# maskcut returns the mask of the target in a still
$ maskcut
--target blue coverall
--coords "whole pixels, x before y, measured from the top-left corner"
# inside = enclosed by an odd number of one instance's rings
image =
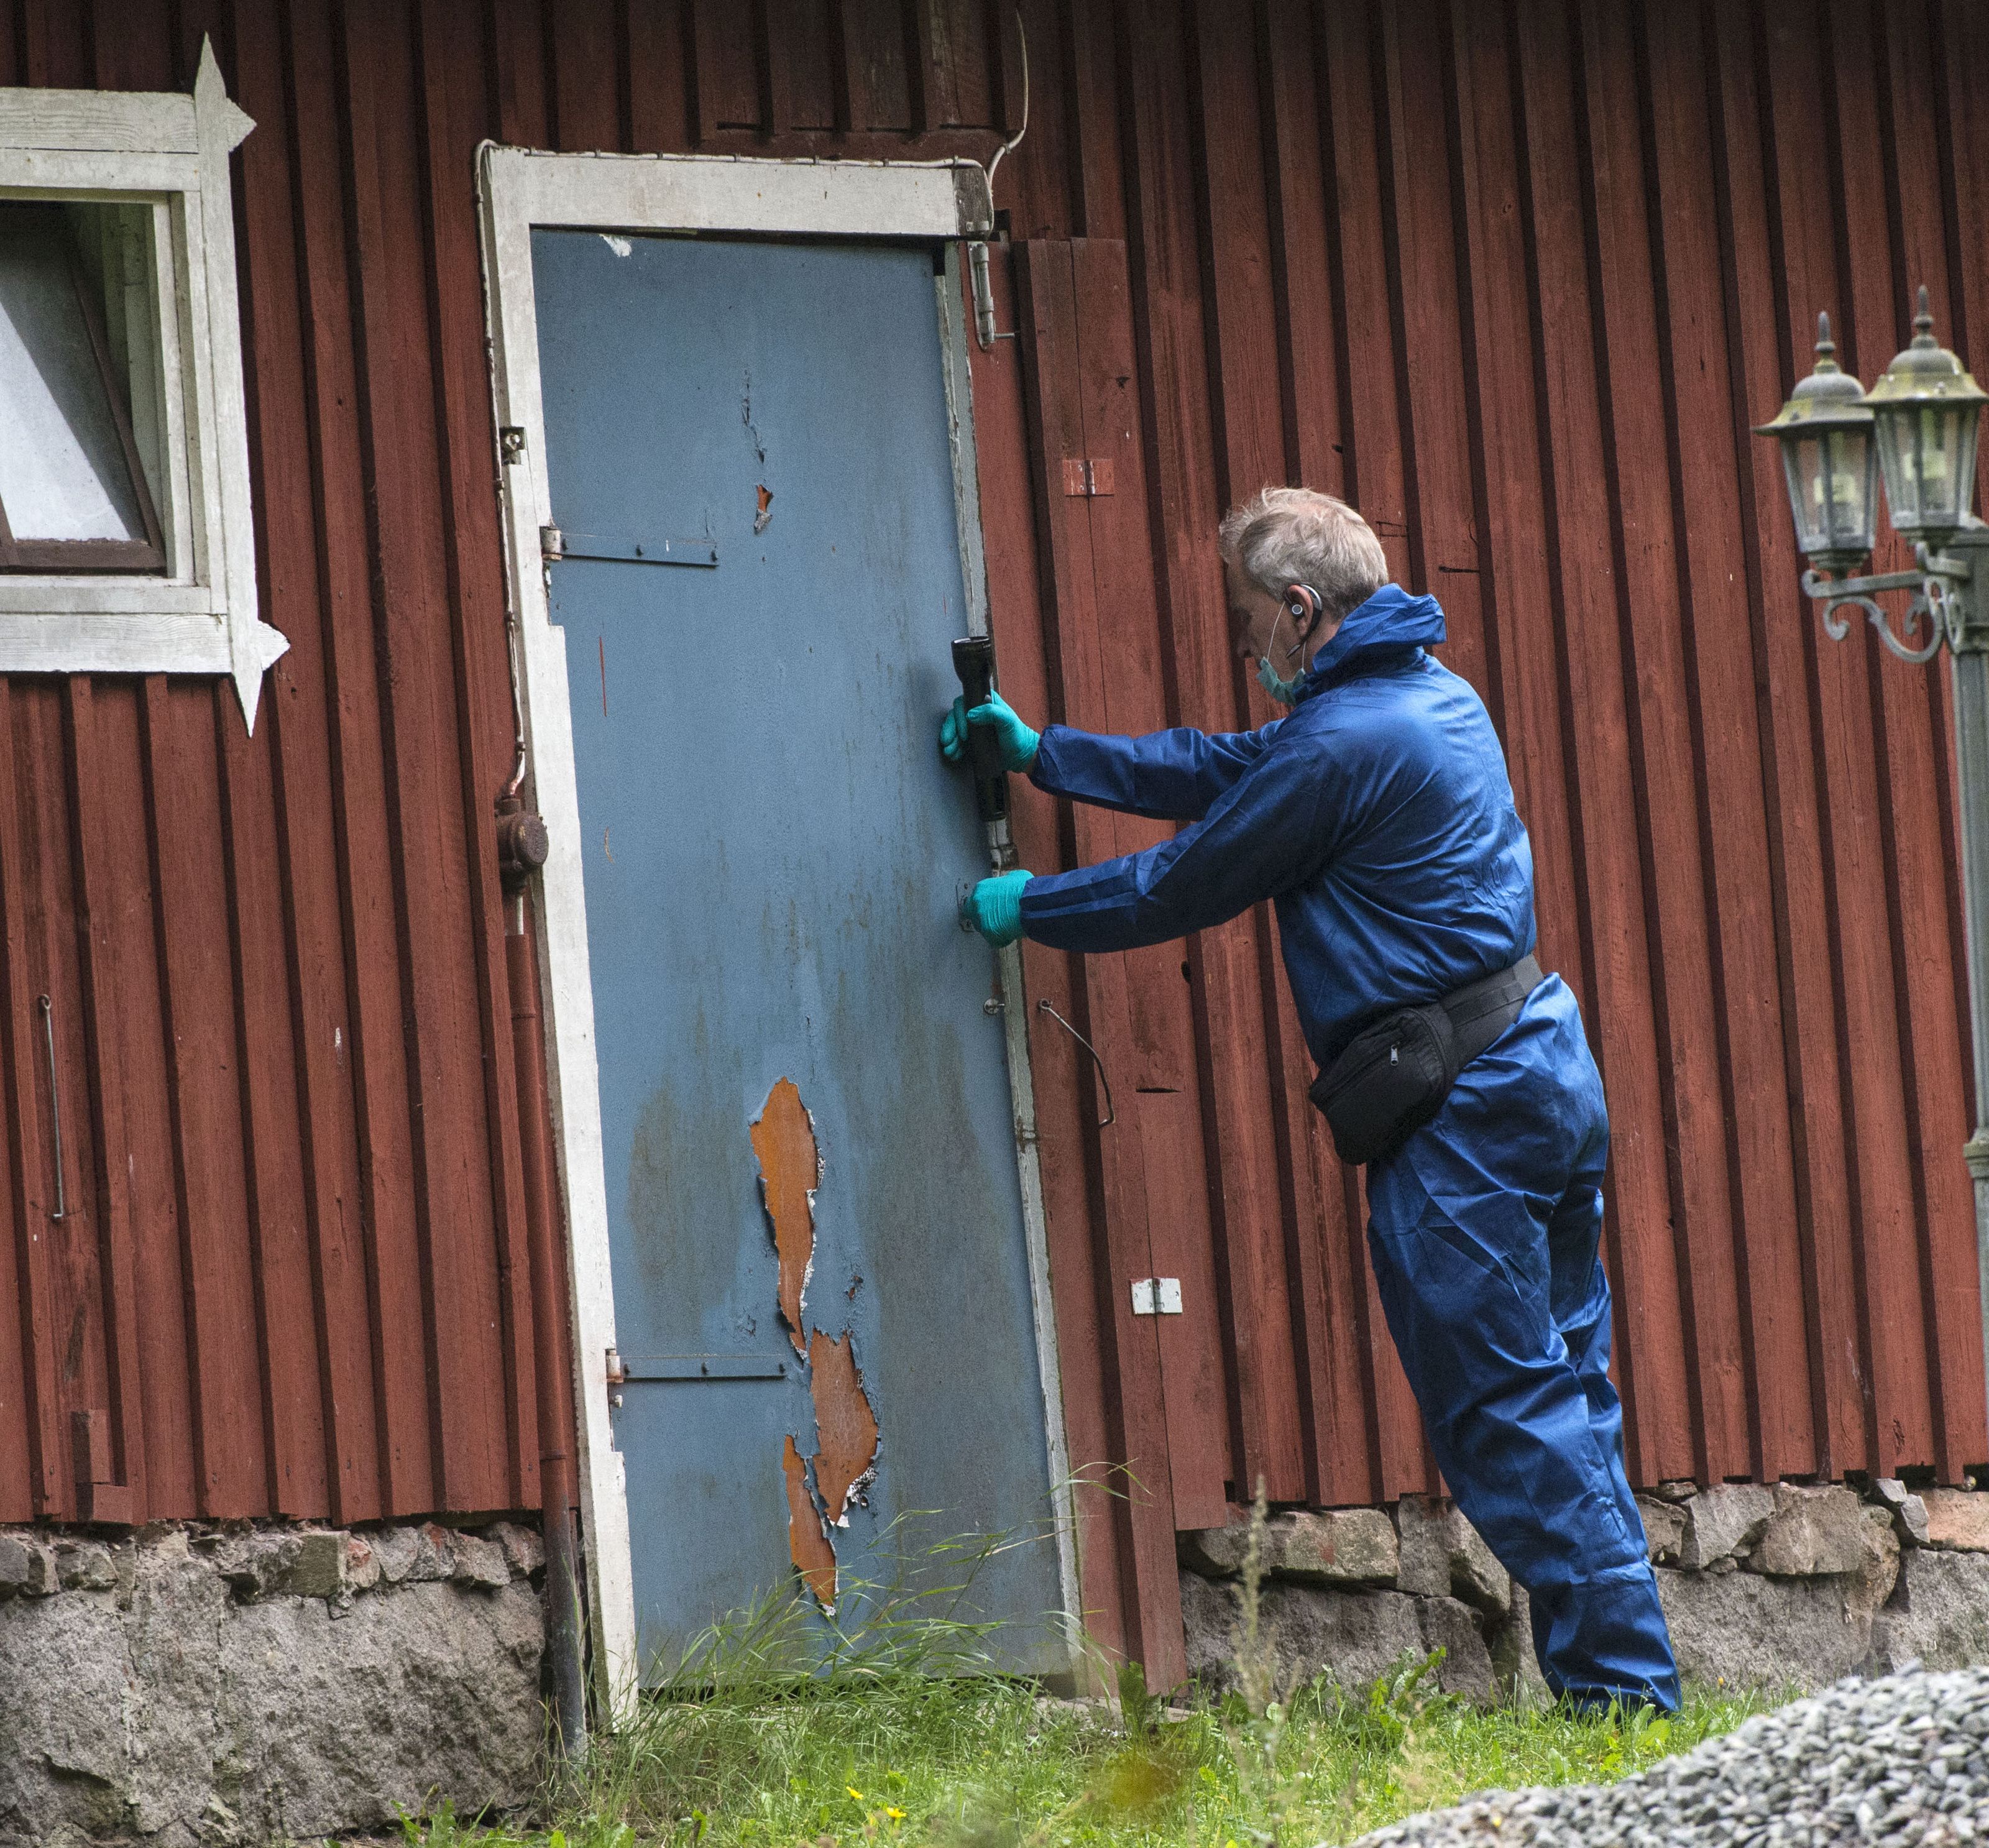
[[[1210,736],[1188,728],[1129,738],[1051,725],[1042,734],[1032,779],[1045,792],[1189,826],[1147,851],[1028,882],[1020,903],[1024,933],[1052,948],[1117,951],[1184,936],[1272,899],[1301,1026],[1315,1061],[1328,1064],[1357,1029],[1388,1008],[1425,1002],[1515,964],[1535,946],[1532,862],[1496,734],[1476,692],[1424,651],[1445,635],[1440,605],[1389,585],[1353,612],[1313,660],[1291,714],[1252,733]],[[1611,1294],[1598,1253],[1608,1126],[1601,1085],[1571,990],[1550,975],[1504,1035],[1465,1069],[1436,1117],[1367,1171],[1370,1250],[1389,1325],[1449,1488],[1496,1555],[1529,1592],[1535,1648],[1549,1688],[1584,1704],[1619,1698],[1676,1707],[1677,1674],[1638,1513],[1623,1470],[1621,1405],[1609,1379]]]

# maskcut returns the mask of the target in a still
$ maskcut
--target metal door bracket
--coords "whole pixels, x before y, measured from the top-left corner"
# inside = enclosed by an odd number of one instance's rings
[[[786,1364],[780,1358],[747,1355],[664,1355],[630,1356],[625,1361],[624,1378],[627,1383],[779,1379],[788,1377]]]
[[[515,464],[522,459],[525,448],[525,432],[520,426],[505,426],[500,430],[501,456],[506,464]]]
[[[1115,490],[1114,463],[1109,459],[1089,459],[1067,458],[1062,462],[1063,491],[1066,497],[1101,497],[1113,495]]]
[[[1183,1313],[1182,1292],[1180,1280],[1174,1277],[1150,1277],[1134,1280],[1131,1282],[1132,1313],[1136,1315],[1177,1315]]]
[[[717,543],[708,538],[633,539],[618,537],[564,532],[559,527],[549,525],[540,527],[542,556],[549,561],[580,559],[662,565],[678,565],[710,568],[718,565]]]

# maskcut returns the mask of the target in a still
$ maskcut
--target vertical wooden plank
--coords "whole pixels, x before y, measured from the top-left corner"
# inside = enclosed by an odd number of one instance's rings
[[[984,0],[932,0],[927,35],[934,73],[931,84],[937,98],[937,127],[994,128],[998,122],[995,73],[991,68],[991,52],[999,59],[999,43],[990,30],[1005,26],[1012,32],[1012,22]]]
[[[1782,907],[1777,947],[1798,1202],[1798,1229],[1813,1382],[1812,1418],[1818,1470],[1827,1477],[1864,1467],[1866,1456],[1865,1367],[1853,1263],[1855,1184],[1843,1124],[1846,1079],[1838,1021],[1837,917],[1831,891],[1828,794],[1818,681],[1820,626],[1798,586],[1801,561],[1794,547],[1778,459],[1736,441],[1752,482],[1751,518],[1743,523],[1764,609],[1755,653],[1764,718],[1764,774],[1770,782],[1770,851]],[[1750,28],[1724,12],[1718,20],[1722,103],[1717,144],[1725,157],[1737,387],[1754,419],[1764,419],[1810,363],[1818,307],[1836,301],[1826,205],[1811,182],[1825,154],[1813,98],[1821,79],[1811,25],[1786,10]],[[1772,303],[1772,319],[1742,304]]]
[[[1261,0],[1256,18],[1257,84],[1262,106],[1272,298],[1276,320],[1285,480],[1345,496],[1344,390],[1338,368],[1327,198],[1330,157],[1313,20],[1304,0]],[[1373,1460],[1377,1434],[1368,1373],[1372,1355],[1364,1326],[1367,1261],[1357,1206],[1309,1101],[1299,1097],[1293,1124],[1298,1138],[1286,1155],[1297,1175],[1288,1267],[1297,1280],[1309,1388],[1305,1399],[1317,1500],[1333,1504],[1372,1500],[1381,1493]],[[1302,1041],[1283,1035],[1287,1097],[1302,1090],[1308,1073]],[[1280,984],[1279,1007],[1289,1005]]]
[[[1275,153],[1274,131],[1262,118],[1258,38],[1247,14],[1208,8],[1198,12],[1190,125],[1196,164],[1216,481],[1220,500],[1232,504],[1288,474],[1283,448],[1286,425],[1267,163]],[[1305,1092],[1312,1073],[1283,975],[1281,952],[1267,907],[1252,918],[1258,974],[1257,1015],[1242,1030],[1258,1038],[1272,1091],[1281,1236],[1257,1260],[1265,1330],[1282,1326],[1279,1341],[1266,1345],[1262,1445],[1279,1463],[1278,1476],[1314,1501],[1325,1498],[1328,1453],[1340,1450],[1329,1360],[1313,1168],[1305,1156],[1313,1112]],[[1235,657],[1223,623],[1202,639],[1205,685],[1226,670],[1228,710],[1245,725],[1266,723],[1276,711]],[[1286,1405],[1299,1414],[1296,1429],[1275,1422]]]
[[[910,131],[911,108],[907,68],[907,0],[840,0],[849,131],[858,134],[876,130]]]
[[[1594,281],[1593,334],[1612,520],[1616,616],[1621,632],[1632,775],[1653,958],[1652,986],[1671,1206],[1670,1239],[1683,1312],[1688,1384],[1703,1480],[1748,1473],[1750,1467],[1737,1308],[1733,1207],[1725,1163],[1696,1159],[1696,1151],[1723,1147],[1725,1132],[1707,935],[1706,851],[1686,697],[1687,676],[1667,462],[1671,441],[1654,358],[1659,343],[1632,44],[1621,15],[1585,5],[1581,14],[1578,79],[1586,157],[1582,175]]]
[[[1067,1019],[1076,1012],[1071,992],[1076,958],[1025,942],[1025,975],[1034,1044],[1042,1050],[1032,1065],[1067,1442],[1074,1477],[1081,1601],[1088,1627],[1101,1648],[1123,1652],[1137,1633],[1126,1622],[1132,1598],[1115,1497],[1097,1470],[1111,1454],[1100,1328],[1102,1295],[1093,1246],[1089,1182],[1083,1149],[1087,1099],[1080,1097],[1077,1066],[1053,1040],[1062,1030],[1036,1009],[1045,1000]],[[1020,342],[970,349],[984,541],[988,559],[990,612],[1004,694],[1019,711],[1045,717],[1051,709],[1039,578],[1045,575],[1037,534]],[[1062,866],[1059,806],[1025,779],[1011,779],[1011,822],[1021,863],[1034,868]],[[1004,252],[994,263],[995,302],[1004,326],[1017,324],[1011,268]]]
[[[1123,107],[1110,14],[1103,8],[1072,8],[1064,21],[1062,38],[1069,148],[1067,157],[1070,187],[1072,235],[1092,238],[1124,239],[1126,211],[1120,124]]]
[[[1520,127],[1513,114],[1514,80],[1504,22],[1498,13],[1452,0],[1448,18],[1448,83],[1459,225],[1459,277],[1469,339],[1462,357],[1472,439],[1474,519],[1481,534],[1480,591],[1491,655],[1499,663],[1502,735],[1519,810],[1527,827],[1533,859],[1540,957],[1579,991],[1582,985],[1567,785],[1571,769],[1560,703],[1558,662],[1550,615],[1538,407],[1531,363],[1525,247],[1520,200]]]
[[[936,0],[902,0],[910,132],[915,137],[923,137],[948,117],[947,73],[941,66],[934,15]]]
[[[1957,828],[1951,676],[1939,660],[1919,676],[1892,672],[1882,676],[1887,735],[1901,745],[1890,758],[1889,795],[1923,768],[1934,801],[1889,802],[1899,879],[1894,917],[1896,972],[1903,993],[1909,1131],[1919,1179],[1919,1260],[1938,1467],[1943,1480],[1955,1480],[1986,1451],[1978,1290],[1968,1287],[1975,1273],[1972,1188],[1957,1149],[1973,1125],[1967,1111],[1973,1072],[1967,1026],[1964,932]],[[1883,46],[1875,65],[1889,216],[1898,239],[1895,269],[1899,344],[1909,339],[1913,291],[1923,281],[1930,288],[1939,337],[1952,343],[1962,323],[1942,224],[1941,176],[1954,162],[1939,144],[1940,117],[1924,106],[1923,84],[1940,63],[1923,10],[1906,7],[1877,16]],[[1929,929],[1927,921],[1945,910],[1946,931]]]
[[[690,18],[690,0],[655,0],[653,4],[629,6],[625,15],[625,58],[629,74],[631,146],[637,152],[686,151],[697,134],[690,62],[685,52]],[[504,49],[493,40],[493,56],[502,57]]]
[[[693,80],[696,137],[700,145],[710,143],[727,129],[764,130],[755,31],[738,17],[738,9],[720,5],[719,0],[686,0],[687,56]]]
[[[480,1094],[454,1056],[477,1036],[474,961],[467,939],[469,873],[461,819],[460,743],[450,676],[446,565],[439,539],[444,522],[425,276],[393,253],[420,247],[422,236],[412,34],[401,5],[376,0],[347,10],[335,47],[357,313],[354,324],[360,452],[368,485],[368,551],[376,565],[370,609],[378,639],[395,931],[399,949],[401,1027],[405,1046],[412,1185],[426,1361],[425,1389],[434,1461],[429,1506],[476,1507],[505,1482],[510,1456],[496,1355],[502,1343],[488,1155]]]
[[[49,1517],[65,1518],[74,1507],[70,1412],[109,1406],[96,1121],[89,1090],[81,922],[79,916],[66,687],[59,681],[15,680],[11,699],[19,851],[27,963],[51,1004],[34,1022],[36,1085],[49,1133],[39,1175],[45,1210],[39,1226],[46,1250],[46,1318],[53,1394]],[[58,1117],[63,1163],[59,1195],[54,1161]]]
[[[1381,124],[1376,107],[1374,26],[1364,13],[1321,4],[1315,8],[1315,39],[1324,114],[1321,149],[1329,201],[1328,260],[1333,278],[1333,320],[1342,415],[1340,458],[1344,492],[1381,540],[1393,578],[1403,580],[1410,572],[1404,446],[1397,388],[1398,365],[1381,204]],[[1421,1419],[1388,1334],[1364,1239],[1350,1236],[1344,1285],[1364,1333],[1374,1494],[1384,1498],[1431,1486],[1421,1464]],[[1358,1174],[1342,1177],[1349,1224],[1365,1227],[1365,1202]],[[1323,1144],[1316,1160],[1335,1161]]]
[[[1146,1227],[1150,1273],[1177,1277],[1183,1284],[1183,1313],[1155,1321],[1175,1527],[1221,1526],[1227,1518],[1226,1484],[1231,1473],[1218,1294],[1213,1257],[1189,968],[1178,942],[1168,942],[1111,958],[1124,972],[1129,1065],[1114,1068],[1119,1112],[1137,1138],[1147,1199]],[[1075,409],[1076,453],[1111,469],[1113,492],[1066,503],[1066,516],[1086,522],[1093,608],[1100,613],[1096,707],[1079,722],[1105,731],[1141,736],[1169,724],[1154,599],[1128,277],[1123,243],[1083,239],[1070,245],[1076,324],[1074,367],[1062,384]],[[1173,825],[1100,811],[1090,832],[1103,846],[1084,850],[1083,859],[1137,853],[1172,836]],[[1059,457],[1045,454],[1054,493]]]
[[[785,107],[774,112],[777,133],[792,131],[833,134],[836,123],[832,29],[830,15],[834,0],[795,0],[769,32],[769,54],[781,58],[786,94]]]
[[[118,975],[121,884],[106,856],[103,805],[110,799],[110,779],[98,747],[92,682],[78,675],[64,683],[64,761],[76,893],[77,991],[90,1108],[96,1202],[97,1269],[105,1361],[105,1382],[118,1481],[130,1487],[134,1513],[147,1510],[143,1408],[144,1389],[138,1353],[134,1230],[130,1211],[123,1066],[116,1043],[120,1014]]]
[[[554,144],[551,120],[551,88],[545,52],[545,25],[539,0],[486,0],[485,14],[492,51],[492,83],[498,140],[509,145],[544,148]]]
[[[12,1261],[0,1263],[0,1519],[27,1521],[36,1513],[36,1454],[44,1443],[37,1411],[46,1393],[35,1374],[36,1326],[32,1265],[40,1240],[35,1216],[39,1205],[28,1200],[28,1164],[35,1156],[28,1027],[33,1017],[22,1005],[29,971],[15,961],[15,944],[9,921],[16,907],[15,879],[8,843],[12,830],[5,815],[12,795],[11,752],[0,748],[0,1132],[7,1157],[4,1181],[0,1182],[0,1247]],[[4,739],[8,715],[5,682],[0,678],[0,739]]]
[[[1691,12],[1652,8],[1644,13],[1645,134],[1662,388],[1669,443],[1682,655],[1711,946],[1712,1022],[1720,1107],[1680,1152],[1685,1168],[1725,1166],[1731,1203],[1740,1367],[1747,1389],[1750,1472],[1768,1481],[1816,1469],[1809,1430],[1811,1383],[1802,1318],[1795,1180],[1784,1098],[1787,1094],[1759,721],[1753,690],[1753,619],[1746,587],[1732,569],[1743,547],[1736,409],[1729,397],[1714,178],[1703,87],[1710,51]]]
[[[1469,297],[1461,297],[1457,255],[1457,207],[1452,196],[1451,164],[1422,144],[1421,125],[1452,121],[1442,90],[1448,20],[1440,0],[1407,0],[1384,15],[1375,76],[1383,128],[1383,209],[1390,251],[1408,476],[1411,587],[1437,596],[1446,611],[1445,663],[1476,687],[1497,721],[1503,717],[1497,663],[1480,612],[1480,558],[1474,515],[1472,439],[1467,426],[1463,354]]]
[[[1846,1021],[1857,1055],[1852,1068],[1865,1236],[1860,1250],[1875,1374],[1874,1467],[1889,1474],[1934,1453],[1939,1360],[1929,1343],[1936,1326],[1920,1260],[1920,1231],[1929,1212],[1973,1213],[1958,1151],[1966,1138],[1958,1046],[1936,1023],[1952,1015],[1953,987],[1945,932],[1926,927],[1946,910],[1938,816],[1925,794],[1936,788],[1924,674],[1890,659],[1865,624],[1832,655],[1858,656],[1859,679],[1840,682],[1847,694],[1864,693],[1854,737],[1867,748],[1844,765],[1848,826],[1838,835],[1846,862],[1865,876],[1843,887]],[[1845,361],[1874,378],[1909,335],[1912,284],[1880,256],[1892,245],[1879,95],[1885,59],[1872,10],[1834,4],[1828,11],[1828,92],[1835,101],[1840,226],[1846,254],[1851,336]],[[1906,547],[1888,535],[1874,561],[1879,570],[1910,565]]]
[[[1086,1139],[1097,1267],[1103,1386],[1115,1460],[1127,1471],[1118,1507],[1129,1598],[1121,1621],[1154,1686],[1173,1687],[1185,1673],[1174,1545],[1173,1500],[1156,1322],[1131,1314],[1130,1282],[1152,1273],[1148,1228],[1149,1196],[1137,1140],[1118,1124]],[[1089,520],[1061,490],[1061,459],[1083,453],[1082,415],[1068,381],[1077,375],[1079,334],[1072,248],[1067,245],[1025,245],[1018,253],[1018,306],[1029,333],[1025,351],[1044,608],[1051,717],[1096,727],[1105,710],[1105,677]],[[1086,957],[1072,980],[1073,1020],[1111,1070],[1133,1065],[1127,973],[1122,958]],[[1059,817],[1066,852],[1074,865],[1110,857],[1116,849],[1108,812],[1071,804]],[[1035,1065],[1052,1066],[1055,1053],[1039,1028],[1034,1042]],[[1089,1080],[1078,1091],[1096,1110],[1103,1093]]]
[[[214,688],[212,709],[219,765],[219,816],[232,959],[235,1067],[251,1271],[262,1363],[262,1403],[266,1433],[267,1511],[296,1517],[324,1515],[328,1508],[329,1439],[320,1390],[322,1365],[300,1172],[291,1155],[301,1141],[295,1080],[300,1053],[292,1036],[293,1007],[289,988],[269,746],[248,738],[230,686]]]
[[[994,191],[998,222],[1004,212],[1011,238],[1061,238],[1081,233],[1083,226],[1071,202],[1080,192],[1086,146],[1075,125],[1078,90],[1069,76],[1066,31],[1072,15],[1051,0],[1019,0],[1019,5],[998,8],[1008,42],[1015,42],[1018,19],[1027,33],[1032,80],[1031,119],[1028,133],[996,170]],[[1019,86],[1021,66],[1018,57],[1014,73]],[[1019,110],[1019,87],[1014,94]]]
[[[1547,5],[1513,15],[1523,143],[1520,199],[1527,245],[1533,365],[1538,384],[1550,593],[1562,677],[1561,701],[1575,765],[1570,827],[1577,867],[1590,1030],[1608,1089],[1613,1132],[1606,1247],[1613,1287],[1630,1474],[1639,1483],[1693,1473],[1697,1465],[1691,1433],[1672,1409],[1686,1402],[1682,1321],[1669,1229],[1670,1211],[1642,866],[1623,819],[1635,814],[1620,631],[1611,617],[1615,572],[1609,498],[1604,483],[1606,434],[1599,410],[1587,222],[1580,177],[1574,50],[1564,9]]]
[[[1336,356],[1332,216],[1327,197],[1331,140],[1323,127],[1324,107],[1313,20],[1306,0],[1260,0],[1257,9],[1257,74],[1265,118],[1266,206],[1283,410],[1285,473],[1287,480],[1344,497],[1347,490],[1344,456],[1344,409]]]
[[[93,811],[93,856],[105,873],[102,899],[114,919],[118,950],[118,1006],[112,1027],[124,1102],[124,1148],[120,1156],[132,1233],[132,1285],[134,1300],[142,1307],[137,1328],[148,1507],[194,1510],[198,1507],[191,1365],[186,1318],[188,1300],[168,1066],[172,1044],[166,1024],[167,975],[157,955],[151,924],[154,900],[145,762],[135,680],[98,682],[92,704],[97,751],[93,781],[128,795]],[[252,1387],[253,1372],[236,1384]]]
[[[167,1056],[164,1074],[191,1400],[195,1487],[202,1514],[239,1518],[266,1505],[268,1425],[261,1388],[267,1372],[267,1331],[256,1314],[241,1137],[229,921],[220,903],[222,843],[212,822],[219,792],[209,689],[155,675],[144,681],[140,710],[153,948],[160,975]]]
[[[1135,32],[1122,12],[1118,42],[1135,318],[1154,556],[1161,561],[1158,585],[1171,710],[1184,719],[1223,724],[1235,710],[1218,568],[1211,539],[1219,509],[1212,470],[1210,409],[1201,368],[1205,343],[1192,166],[1188,145],[1175,128],[1184,113],[1188,49],[1172,22],[1147,22]],[[1188,955],[1197,1004],[1196,1033],[1210,1087],[1204,1124],[1229,1331],[1237,1492],[1245,1497],[1260,1473],[1274,1499],[1296,1500],[1305,1490],[1294,1410],[1296,1388],[1287,1305],[1269,1280],[1282,1266],[1283,1216],[1270,1122],[1273,1104],[1262,1035],[1262,976],[1254,921],[1248,917],[1189,940]]]
[[[442,0],[422,0],[420,45],[425,227],[430,260],[432,364],[439,381],[440,460],[462,822],[469,863],[466,901],[475,992],[475,1034],[483,1056],[483,1107],[501,1324],[498,1365],[510,1443],[508,1488],[511,1506],[537,1505],[539,1455],[533,1314],[524,1180],[517,1133],[520,1103],[509,1043],[510,1009],[494,809],[496,795],[511,775],[517,719],[510,686],[497,508],[487,486],[496,449],[480,332],[479,266],[472,225],[450,177],[458,151],[475,141]]]
[[[22,839],[15,763],[23,734],[12,683],[0,676],[0,1011],[4,1052],[7,1185],[12,1250],[9,1324],[0,1334],[0,1351],[19,1356],[19,1417],[5,1439],[10,1470],[18,1467],[20,1500],[8,1497],[11,1517],[24,1519],[53,1514],[68,1470],[61,1443],[63,1412],[58,1378],[57,1324],[47,1221],[53,1168],[43,1041],[37,1000],[48,978],[34,957],[27,913],[32,870]]]
[[[257,1030],[275,1036],[273,1069],[252,1080],[255,1060],[242,1059],[243,1076],[269,1127],[256,1131],[258,1166],[295,1168],[295,1183],[280,1182],[291,1212],[301,1214],[304,1250],[286,1283],[300,1293],[286,1311],[310,1336],[293,1344],[315,1361],[320,1503],[316,1509],[341,1522],[371,1517],[381,1511],[369,1324],[360,1253],[357,1161],[349,1066],[350,1044],[320,639],[311,453],[297,283],[300,254],[293,131],[284,121],[284,50],[280,19],[261,6],[239,8],[234,47],[237,100],[267,127],[243,144],[240,195],[243,331],[262,609],[293,644],[266,683],[261,719],[268,741],[267,835],[250,857],[274,859],[259,927],[283,963],[280,1025],[259,1005],[252,1012]],[[248,1032],[252,1010],[243,1004],[239,1016]],[[280,1084],[293,1093],[287,1104],[275,1096]]]
[[[552,103],[552,144],[566,151],[619,151],[631,148],[630,124],[622,119],[622,38],[616,29],[617,0],[562,0],[550,11],[545,42]],[[462,43],[460,27],[457,28],[458,56],[466,56],[472,47]]]
[[[1913,1438],[1931,1440],[1916,1279],[1899,1271],[1892,1250],[1910,1237],[1911,1191],[1900,1082],[1902,1050],[1886,903],[1887,846],[1869,792],[1882,660],[1876,642],[1859,632],[1841,647],[1814,637],[1813,692],[1825,768],[1828,852],[1837,970],[1838,1025],[1843,1053],[1842,1112],[1852,1180],[1853,1270],[1863,1372],[1865,1467],[1889,1471]],[[1797,208],[1809,217],[1810,297],[1838,301],[1843,364],[1869,374],[1868,344],[1881,367],[1891,353],[1896,314],[1889,277],[1861,287],[1847,219],[1864,228],[1882,222],[1875,175],[1842,134],[1838,111],[1859,103],[1860,79],[1842,66],[1851,53],[1835,42],[1855,35],[1852,22],[1832,12],[1827,33],[1808,26],[1826,134],[1821,166],[1808,176],[1811,196]]]
[[[305,354],[322,655],[325,665],[333,822],[348,1016],[344,1028],[347,1081],[352,1086],[359,1182],[355,1227],[364,1252],[381,1514],[422,1513],[435,1507],[421,1278],[414,1223],[405,1046],[399,1029],[402,948],[394,922],[384,737],[371,608],[373,547],[364,517],[368,490],[356,420],[355,335],[345,256],[350,211],[341,176],[341,135],[331,88],[317,78],[334,66],[334,46],[325,20],[306,0],[293,0],[286,42]]]

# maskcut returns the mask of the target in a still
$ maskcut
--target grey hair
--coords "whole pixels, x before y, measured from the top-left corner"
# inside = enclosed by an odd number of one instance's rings
[[[1390,580],[1385,554],[1371,527],[1355,509],[1334,497],[1300,487],[1266,487],[1225,515],[1218,528],[1218,551],[1259,588],[1280,598],[1292,584],[1308,585],[1320,594],[1327,620],[1337,623]]]

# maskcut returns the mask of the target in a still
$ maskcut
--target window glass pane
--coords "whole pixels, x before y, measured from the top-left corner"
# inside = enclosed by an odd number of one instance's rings
[[[15,540],[144,539],[144,521],[88,323],[76,287],[70,235],[59,215],[29,205],[0,205],[0,501]]]

